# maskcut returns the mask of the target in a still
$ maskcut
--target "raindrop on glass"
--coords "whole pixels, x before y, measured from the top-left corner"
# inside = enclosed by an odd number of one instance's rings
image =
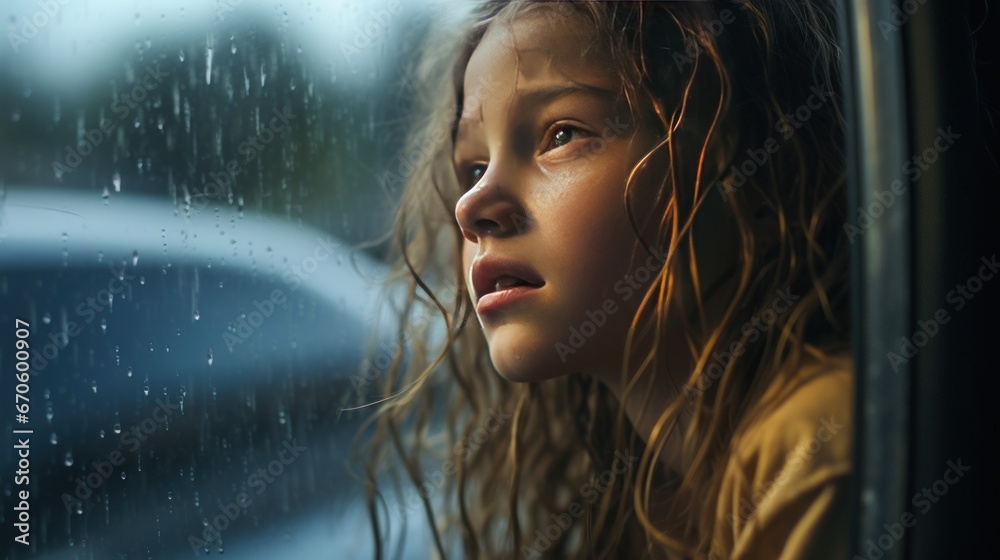
[[[64,465],[68,467],[73,465],[74,460],[73,457],[72,451],[70,450],[71,451],[67,451],[64,457]]]
[[[113,430],[115,434],[120,434],[122,429],[120,423],[115,423],[113,426]]]
[[[209,348],[208,351],[207,358],[207,362],[210,367],[213,363],[214,358],[213,355],[211,348]]]
[[[206,80],[206,84],[209,85],[211,84],[211,80],[213,57],[213,51],[214,49],[210,46],[206,46],[206,69],[205,74]]]

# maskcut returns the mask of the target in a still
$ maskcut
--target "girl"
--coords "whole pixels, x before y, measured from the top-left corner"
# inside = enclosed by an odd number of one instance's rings
[[[746,0],[738,2],[484,2],[455,40],[429,40],[416,76],[422,115],[405,151],[416,164],[408,179],[396,225],[397,281],[404,287],[398,350],[378,378],[387,397],[365,433],[369,498],[379,552],[385,524],[427,519],[441,557],[460,546],[465,558],[814,558],[847,556],[847,491],[850,472],[852,377],[846,314],[848,279],[838,58],[833,0]],[[395,498],[380,492],[381,464],[400,458],[414,489]]]

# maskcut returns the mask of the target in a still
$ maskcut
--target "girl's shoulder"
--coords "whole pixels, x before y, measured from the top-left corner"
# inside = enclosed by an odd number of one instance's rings
[[[725,467],[717,510],[716,550],[724,551],[723,558],[818,558],[846,556],[849,479],[852,466],[854,364],[849,356],[836,356],[802,365],[794,384],[748,422],[735,441]]]
[[[843,459],[849,462],[851,445],[854,390],[854,372],[853,361],[849,355],[837,355],[804,363],[799,369],[791,382],[767,394],[745,427],[741,430],[734,446],[734,458],[742,462],[757,462],[754,457],[763,453],[769,456],[782,451],[791,452],[803,446],[811,447],[810,456],[818,455],[829,460]]]

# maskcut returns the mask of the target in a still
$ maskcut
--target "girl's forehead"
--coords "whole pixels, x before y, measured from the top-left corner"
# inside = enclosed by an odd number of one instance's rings
[[[609,89],[617,89],[618,78],[606,49],[583,17],[547,10],[535,10],[508,22],[496,22],[491,25],[472,54],[466,67],[464,79],[465,105],[463,113],[478,113],[480,104],[492,96],[514,93],[518,91],[563,84],[586,83],[603,85]]]

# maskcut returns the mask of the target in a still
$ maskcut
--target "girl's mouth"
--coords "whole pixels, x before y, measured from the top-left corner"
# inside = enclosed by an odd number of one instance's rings
[[[476,305],[476,312],[481,315],[491,311],[496,310],[522,300],[536,293],[541,287],[518,280],[516,283],[506,283],[502,281],[498,281],[495,290],[482,296],[478,301]]]

